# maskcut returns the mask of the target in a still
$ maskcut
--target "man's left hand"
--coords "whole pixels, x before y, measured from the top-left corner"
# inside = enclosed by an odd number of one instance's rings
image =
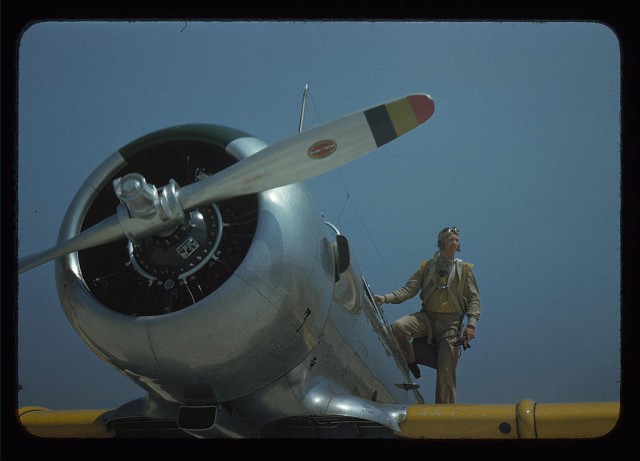
[[[467,326],[464,333],[465,338],[470,341],[471,339],[472,341],[475,337],[475,328],[470,326]]]

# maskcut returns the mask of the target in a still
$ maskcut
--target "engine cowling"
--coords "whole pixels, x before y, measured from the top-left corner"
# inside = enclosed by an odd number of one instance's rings
[[[316,344],[330,304],[335,274],[333,244],[306,188],[300,183],[205,205],[186,212],[186,219],[173,230],[133,242],[126,239],[64,256],[56,261],[56,277],[61,303],[72,324],[89,347],[118,370],[161,399],[183,404],[209,404],[244,396],[276,380],[300,362]],[[82,185],[65,216],[58,240],[66,240],[114,213],[119,202],[112,185],[115,179],[137,172],[150,184],[164,185],[175,179],[176,187],[197,181],[265,148],[266,144],[242,131],[216,125],[185,125],[157,131],[134,141],[109,157]]]

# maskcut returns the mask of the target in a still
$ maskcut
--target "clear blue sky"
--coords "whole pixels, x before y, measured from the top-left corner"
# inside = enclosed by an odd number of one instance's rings
[[[586,22],[358,22],[250,22],[63,22],[35,24],[24,33],[19,47],[19,257],[54,246],[63,215],[82,182],[109,155],[136,138],[157,129],[192,122],[222,124],[242,129],[271,144],[297,132],[304,84],[311,88],[304,125],[308,127],[410,93],[430,93],[437,108],[427,124],[365,157],[308,182],[319,208],[349,238],[362,271],[375,293],[387,292],[401,286],[422,260],[435,252],[437,231],[454,224],[461,229],[462,258],[473,263],[482,298],[482,314],[471,350],[464,352],[458,368],[458,403],[514,403],[526,398],[542,402],[616,401],[620,396],[620,51],[615,33],[603,24]],[[144,393],[92,353],[70,326],[58,302],[51,263],[19,276],[19,404],[63,408],[113,408]],[[420,308],[418,298],[400,305],[384,305],[389,321]],[[428,402],[432,402],[435,375],[426,368],[419,382]]]

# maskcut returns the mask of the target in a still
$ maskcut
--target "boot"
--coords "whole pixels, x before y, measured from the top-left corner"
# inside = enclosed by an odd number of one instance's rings
[[[411,362],[413,363],[408,363],[408,367],[416,379],[420,378],[421,374],[417,364],[416,362]]]

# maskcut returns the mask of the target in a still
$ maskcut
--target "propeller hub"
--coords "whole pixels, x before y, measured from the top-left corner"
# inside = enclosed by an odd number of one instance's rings
[[[188,223],[180,225],[171,233],[167,235],[154,235],[142,239],[136,244],[129,242],[129,256],[134,268],[147,279],[164,283],[169,280],[181,280],[196,272],[214,258],[222,237],[223,225],[221,214],[216,204],[191,211]]]
[[[129,210],[131,216],[144,218],[155,214],[159,199],[157,190],[155,186],[147,183],[145,178],[138,173],[130,173],[121,178],[116,178],[113,182],[114,191],[119,200],[126,205]]]

